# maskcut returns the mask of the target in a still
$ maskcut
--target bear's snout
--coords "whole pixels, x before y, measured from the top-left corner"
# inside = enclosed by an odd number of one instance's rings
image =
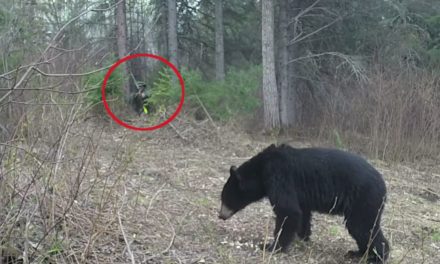
[[[226,220],[231,217],[234,213],[234,211],[229,208],[223,204],[222,203],[221,207],[218,217],[223,220]]]

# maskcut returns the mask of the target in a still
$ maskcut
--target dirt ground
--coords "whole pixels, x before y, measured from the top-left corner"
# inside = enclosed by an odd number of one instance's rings
[[[258,245],[271,237],[274,224],[273,214],[267,201],[252,204],[226,221],[218,220],[219,196],[231,165],[239,165],[271,143],[278,143],[270,137],[253,136],[229,127],[216,128],[208,120],[201,123],[179,119],[173,125],[154,132],[133,132],[114,125],[105,127],[90,120],[73,129],[72,134],[79,138],[91,135],[96,147],[89,171],[83,175],[80,194],[66,216],[60,229],[60,254],[54,257],[58,263],[78,262],[99,263],[359,263],[359,261],[346,259],[344,255],[349,250],[356,249],[355,243],[344,228],[342,217],[314,214],[311,242],[297,242],[287,254],[270,255],[258,249]],[[392,247],[390,263],[440,263],[440,164],[389,164],[372,160],[373,164],[383,173],[388,189],[388,200],[383,218],[383,230]],[[76,169],[74,164],[64,164],[63,173],[74,175]],[[297,147],[311,145],[283,139],[277,142],[285,142]],[[81,148],[72,146],[65,152],[73,154],[79,152]]]

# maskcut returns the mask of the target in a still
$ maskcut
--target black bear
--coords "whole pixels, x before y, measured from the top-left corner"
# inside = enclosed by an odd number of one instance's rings
[[[294,239],[295,233],[300,239],[308,240],[311,233],[311,215],[313,211],[344,216],[348,231],[357,243],[358,251],[350,251],[348,255],[360,257],[366,254],[368,260],[377,263],[385,262],[388,257],[389,245],[382,232],[380,224],[386,196],[386,188],[385,183],[380,173],[364,159],[358,156],[341,150],[320,148],[309,148],[297,149],[284,144],[279,146],[272,145],[238,167],[232,166],[230,170],[230,176],[223,188],[221,195],[222,204],[218,217],[225,220],[251,203],[267,197],[272,205],[276,218],[276,224],[274,232],[275,241],[265,248],[271,251],[281,250],[285,251]]]

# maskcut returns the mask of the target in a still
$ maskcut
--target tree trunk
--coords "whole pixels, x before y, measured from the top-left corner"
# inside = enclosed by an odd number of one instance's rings
[[[171,63],[178,67],[178,50],[177,29],[177,15],[176,0],[168,0],[168,51],[169,59]]]
[[[163,56],[165,58],[169,58],[168,51],[168,35],[167,37],[168,31],[168,17],[167,2],[163,1],[160,2],[160,7],[159,11],[160,13],[160,17],[158,21],[159,27],[158,45],[159,51],[159,55]]]
[[[116,7],[116,37],[118,54],[118,58],[120,59],[127,55],[127,32],[126,15],[126,11],[125,0],[119,1],[121,0],[115,0],[116,3],[118,3]],[[126,81],[124,81],[123,89],[125,97],[128,99],[130,96],[129,76],[130,77],[127,63],[123,63],[120,67],[122,67],[125,74]]]
[[[289,22],[287,13],[288,5],[287,0],[280,0],[279,13],[279,28],[280,32],[279,47],[279,70],[280,98],[280,116],[281,126],[284,128],[288,128],[293,126],[295,122],[295,94],[294,83],[289,83],[289,78],[288,73],[291,68],[288,63],[289,58],[288,47],[288,24]]]
[[[219,80],[224,80],[225,74],[224,56],[223,23],[223,1],[221,0],[216,0],[215,3],[215,57],[216,75],[216,79]]]
[[[263,94],[264,118],[264,126],[266,130],[269,130],[280,127],[279,104],[277,86],[275,71],[274,37],[274,9],[273,0],[262,0],[262,53],[263,75],[263,88],[262,86]]]
[[[129,42],[130,42],[129,46],[132,53],[140,53],[144,51],[143,44],[144,43],[142,31],[142,26],[146,23],[141,18],[139,9],[134,9],[135,1],[131,1],[131,7],[129,12],[130,16],[130,35]],[[133,75],[136,82],[145,81],[146,77],[146,66],[144,62],[145,60],[140,58],[136,58],[129,61],[130,71]],[[137,92],[137,86],[135,82],[134,84],[133,78],[130,78],[131,84],[130,82],[130,87],[132,91]]]

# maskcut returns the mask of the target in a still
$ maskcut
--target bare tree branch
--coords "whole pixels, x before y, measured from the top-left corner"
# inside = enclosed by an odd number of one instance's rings
[[[35,67],[33,67],[34,70],[42,75],[49,77],[72,77],[85,76],[93,74],[110,68],[113,65],[109,65],[89,72],[83,73],[58,73],[60,74],[54,73],[47,73]]]
[[[329,27],[335,23],[341,20],[343,18],[339,17],[337,18],[328,24],[325,25],[306,35],[302,37],[299,35],[288,43],[289,46],[299,42],[316,34],[325,29]]]
[[[313,3],[313,4],[306,8],[295,16],[292,20],[293,21],[290,21],[288,25],[289,25],[296,22],[301,17],[315,8],[313,7],[315,6],[321,1],[319,0],[318,0]]]
[[[288,63],[293,63],[302,60],[325,56],[327,55],[337,57],[341,59],[342,59],[344,64],[348,64],[357,78],[359,80],[364,81],[368,81],[368,77],[365,73],[365,69],[360,65],[353,60],[351,56],[342,53],[336,52],[322,52],[324,53],[313,54],[311,53],[305,56],[299,57],[296,58],[289,61]]]

